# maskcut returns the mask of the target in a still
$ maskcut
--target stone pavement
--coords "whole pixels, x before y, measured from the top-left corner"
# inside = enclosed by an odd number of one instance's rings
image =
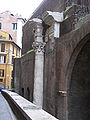
[[[15,116],[12,111],[7,102],[1,94],[0,92],[0,120],[17,120]]]

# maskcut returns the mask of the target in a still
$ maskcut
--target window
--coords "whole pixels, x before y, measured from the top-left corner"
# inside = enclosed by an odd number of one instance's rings
[[[16,57],[17,55],[17,47],[16,49]]]
[[[5,43],[2,43],[1,46],[1,52],[5,52]]]
[[[0,55],[0,63],[6,63],[6,56]]]
[[[3,79],[0,78],[0,82],[3,82]]]
[[[13,27],[13,30],[17,30],[17,23],[12,23]]]
[[[12,53],[14,54],[14,46],[13,44],[13,49]]]
[[[2,69],[0,69],[0,77],[4,77],[4,70]]]
[[[14,56],[12,56],[12,64],[14,64]]]
[[[2,23],[0,23],[0,30],[2,27]]]

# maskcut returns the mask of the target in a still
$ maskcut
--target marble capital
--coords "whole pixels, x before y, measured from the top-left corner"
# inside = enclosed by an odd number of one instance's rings
[[[37,18],[34,18],[29,20],[29,25],[33,25],[33,32],[34,30],[40,28],[38,29],[42,28],[42,20]]]
[[[34,42],[33,42],[32,46],[35,52],[44,52],[44,48],[46,44],[45,42],[40,42],[36,41]]]
[[[30,24],[42,24],[42,20],[37,18],[34,18],[29,20]]]

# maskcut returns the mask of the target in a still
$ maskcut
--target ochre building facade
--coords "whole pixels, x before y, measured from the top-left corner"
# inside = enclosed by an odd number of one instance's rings
[[[13,41],[12,40],[10,37],[10,34],[7,33],[1,30],[0,31],[0,88],[12,89],[11,88],[12,76],[13,68],[14,58],[17,57],[17,58],[20,57],[20,47]]]

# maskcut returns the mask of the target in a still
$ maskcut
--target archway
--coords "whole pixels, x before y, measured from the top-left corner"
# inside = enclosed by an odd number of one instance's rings
[[[71,80],[69,82],[69,86],[67,98],[68,106],[68,120],[89,120],[90,118],[90,40],[88,40],[88,41],[83,47],[79,53],[76,60],[72,71]]]

